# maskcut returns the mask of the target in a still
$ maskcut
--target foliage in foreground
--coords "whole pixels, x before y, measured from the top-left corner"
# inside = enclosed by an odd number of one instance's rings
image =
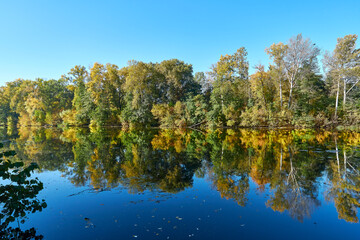
[[[27,214],[38,212],[47,207],[47,205],[44,200],[39,201],[36,197],[39,192],[43,189],[43,184],[37,178],[33,179],[29,179],[33,171],[38,168],[37,163],[32,163],[28,166],[24,166],[24,162],[14,162],[10,161],[10,157],[15,155],[15,151],[5,151],[0,153],[0,176],[4,182],[0,186],[0,205],[2,209],[0,213],[0,231],[1,239],[42,239],[43,235],[37,235],[35,228],[33,228],[23,231],[19,226],[25,222]],[[17,227],[13,227],[13,226],[15,222],[17,223]],[[0,148],[4,147],[0,142]]]

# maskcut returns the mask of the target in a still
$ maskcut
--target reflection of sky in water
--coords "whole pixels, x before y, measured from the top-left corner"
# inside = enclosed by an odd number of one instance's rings
[[[206,178],[194,178],[193,187],[175,194],[154,191],[135,194],[129,194],[127,190],[120,187],[111,190],[95,191],[89,186],[83,187],[76,187],[72,184],[57,171],[52,172],[46,171],[37,175],[44,184],[45,188],[38,197],[46,199],[48,206],[43,212],[31,215],[24,227],[36,226],[38,232],[44,235],[46,239],[184,239],[188,238],[201,239],[262,239],[266,238],[275,239],[344,239],[359,236],[360,228],[358,224],[350,224],[338,219],[336,210],[333,204],[325,202],[320,193],[321,206],[312,213],[311,219],[305,218],[302,223],[284,213],[275,212],[264,204],[269,196],[268,185],[263,192],[258,191],[258,186],[251,180],[247,207],[241,207],[234,200],[221,198],[219,193],[214,189]]]

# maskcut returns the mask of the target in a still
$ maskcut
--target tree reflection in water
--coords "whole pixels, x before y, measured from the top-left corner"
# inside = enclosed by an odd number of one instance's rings
[[[91,129],[71,128],[60,133],[49,129],[21,129],[10,148],[17,151],[25,162],[35,160],[42,169],[59,170],[76,185],[80,186],[90,184],[96,190],[119,187],[125,187],[131,193],[155,190],[171,193],[176,193],[192,186],[194,177],[206,177],[223,198],[231,199],[241,206],[247,206],[251,182],[256,185],[259,192],[267,191],[270,195],[264,204],[275,211],[286,212],[292,217],[300,221],[309,217],[320,204],[319,196],[325,192],[325,198],[335,203],[339,218],[349,222],[358,222],[357,211],[360,205],[360,152],[358,148],[360,144],[360,134],[355,132],[322,132],[299,130],[285,130],[273,131],[221,129],[205,132],[197,130],[176,129],[156,130]]]

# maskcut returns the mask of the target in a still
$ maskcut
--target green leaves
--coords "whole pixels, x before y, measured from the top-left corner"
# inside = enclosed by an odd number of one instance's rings
[[[194,96],[202,96],[208,108],[203,120],[207,122],[209,127],[235,127],[250,122],[252,126],[305,126],[328,127],[333,116],[336,124],[339,116],[343,124],[351,125],[359,123],[360,69],[360,50],[356,48],[357,35],[347,35],[339,39],[333,53],[325,55],[323,63],[327,70],[325,79],[319,72],[318,60],[319,48],[299,33],[284,43],[273,44],[265,50],[273,62],[267,67],[263,66],[249,79],[249,63],[245,47],[241,47],[232,54],[222,55],[207,74],[200,72],[193,75],[193,66],[178,59],[171,59],[156,63],[131,60],[128,66],[121,68],[113,64],[104,64],[96,63],[88,69],[83,66],[76,66],[58,80],[37,79],[33,81],[18,79],[0,88],[0,125],[16,126],[43,125],[89,126],[93,127],[121,125],[125,127],[156,126],[162,125],[187,126],[190,118],[188,108],[191,104],[181,108],[183,112],[178,114],[172,109],[178,101],[183,104],[192,102]],[[168,114],[150,112],[160,106],[168,105]],[[165,114],[168,122],[180,121],[176,124],[164,124]],[[313,119],[310,124],[300,124],[305,119]],[[344,105],[340,113],[336,115],[340,104]],[[326,121],[314,121],[319,115]],[[338,102],[342,96],[344,101]],[[330,101],[335,102],[333,107]],[[281,115],[286,115],[286,120]]]
[[[6,157],[7,157],[16,155],[15,151],[7,151],[2,154]]]
[[[232,55],[221,56],[219,61],[213,66],[212,70],[209,74],[214,81],[210,100],[212,107],[209,113],[208,118],[210,125],[214,125],[218,127],[229,126],[235,126],[239,125],[241,112],[245,107],[249,97],[250,87],[248,76],[248,72],[249,64],[247,60],[247,53],[244,47],[237,49],[237,52]]]

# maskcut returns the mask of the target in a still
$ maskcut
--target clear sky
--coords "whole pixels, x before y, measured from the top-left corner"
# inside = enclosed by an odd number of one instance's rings
[[[309,38],[323,50],[333,50],[337,38],[349,34],[360,34],[360,0],[322,1],[313,0],[291,1],[260,0],[256,1],[223,1],[169,0],[164,1],[150,0],[108,1],[75,0],[47,1],[34,0],[30,1],[0,0],[0,86],[17,78],[32,79],[39,77],[47,79],[58,78],[76,65],[89,66],[95,62],[116,64],[120,67],[127,65],[127,61],[133,59],[148,62],[158,62],[166,59],[177,58],[193,65],[195,71],[208,71],[210,66],[218,60],[221,54],[232,54],[240,47],[246,47],[251,67],[259,63],[265,64],[269,61],[264,49],[276,42],[285,42],[291,37],[299,33]]]

